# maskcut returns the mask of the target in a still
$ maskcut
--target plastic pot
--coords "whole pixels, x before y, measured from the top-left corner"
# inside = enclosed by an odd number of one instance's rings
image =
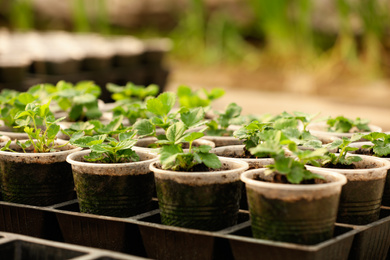
[[[384,159],[370,156],[366,156],[360,155],[363,160],[354,163],[357,169],[347,169],[323,168],[345,175],[348,181],[346,185],[343,187],[340,199],[340,203],[337,220],[338,222],[343,223],[359,225],[364,225],[372,222],[378,220],[379,216],[382,197],[386,178],[387,172],[390,167],[390,162]],[[314,169],[319,167],[307,166],[308,169]]]
[[[32,153],[32,147],[27,149],[28,153],[0,151],[1,181],[1,187],[2,197],[4,201],[39,206],[44,206],[51,205],[72,199],[74,194],[74,188],[71,167],[66,161],[66,157],[70,154],[82,149],[68,144],[58,152],[42,153]],[[22,150],[13,142],[9,147],[15,151]],[[56,143],[63,144],[67,142],[63,140],[58,140]]]
[[[129,217],[150,210],[154,188],[154,179],[153,174],[149,169],[149,164],[153,162],[157,159],[157,155],[149,153],[146,151],[136,151],[140,158],[140,161],[127,163],[93,163],[84,161],[83,157],[89,154],[91,150],[85,150],[69,155],[66,162],[71,163],[77,196],[79,201],[81,212],[101,215],[121,217]]]
[[[265,175],[265,168],[247,171],[241,175],[241,179],[246,185],[249,209],[251,220],[252,231],[255,238],[304,244],[315,244],[329,239],[333,236],[334,226],[336,220],[341,188],[346,182],[346,177],[340,174],[320,169],[311,169],[311,171],[325,177],[326,183],[316,180],[316,184],[303,184],[299,185],[293,184],[272,183],[274,174]]]
[[[213,231],[222,229],[236,224],[239,207],[239,201],[241,194],[241,187],[240,174],[248,168],[248,163],[237,160],[225,158],[221,159],[222,167],[220,170],[211,172],[183,172],[167,170],[162,170],[159,163],[155,162],[150,165],[150,169],[154,172],[162,224],[167,225]]]

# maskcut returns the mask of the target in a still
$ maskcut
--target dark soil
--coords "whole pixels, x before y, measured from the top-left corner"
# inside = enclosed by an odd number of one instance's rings
[[[189,172],[214,172],[222,170],[220,169],[214,169],[207,167],[203,162],[202,164],[198,164],[193,167],[193,168],[189,170],[183,169],[179,169],[176,171]],[[163,169],[160,167],[162,166],[158,164],[157,163],[156,168]]]
[[[357,154],[372,156],[375,156],[375,152],[374,154],[373,149],[359,149],[354,152]],[[390,158],[390,154],[386,156],[381,156],[381,158]]]
[[[357,169],[356,165],[352,164],[351,165],[347,165],[339,163],[336,164],[328,163],[324,165],[323,164],[323,168],[327,168],[340,169]]]
[[[266,180],[258,176],[258,177],[254,179],[257,180],[273,183],[286,184],[291,184],[287,179],[285,175],[281,174],[275,174],[272,180]],[[300,183],[298,184],[319,184],[326,183],[326,181],[321,179],[313,179],[309,180],[304,180]]]

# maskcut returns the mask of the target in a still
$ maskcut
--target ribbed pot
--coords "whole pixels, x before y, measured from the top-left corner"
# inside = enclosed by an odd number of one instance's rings
[[[120,217],[127,217],[142,213],[151,209],[152,196],[154,192],[154,178],[153,173],[149,169],[149,164],[157,160],[157,155],[144,151],[138,150],[136,151],[140,158],[139,162],[119,163],[97,163],[87,162],[82,158],[91,152],[89,149],[68,155],[67,162],[71,164],[76,190],[81,212],[93,214]]]
[[[214,153],[220,157],[234,158],[235,159],[241,160],[247,163],[249,167],[248,170],[262,168],[266,165],[272,164],[275,161],[271,158],[242,158],[244,155],[244,145],[228,145],[230,146],[225,146],[217,147],[211,150],[212,153]],[[241,199],[240,200],[240,209],[248,209],[247,199],[246,192],[245,184],[243,183]]]
[[[66,161],[66,157],[70,154],[80,150],[78,147],[67,145],[58,152],[42,153],[32,153],[32,148],[27,149],[31,153],[0,151],[1,183],[1,187],[2,197],[4,201],[39,206],[47,206],[66,201],[72,199],[74,195],[74,188],[72,174],[70,165]],[[17,152],[19,148],[14,141],[9,147]],[[58,140],[56,143],[63,144],[67,142],[63,140]],[[0,147],[4,147],[3,143]]]
[[[255,238],[304,244],[315,244],[329,239],[333,236],[334,224],[336,220],[338,204],[342,185],[346,183],[346,177],[340,174],[320,169],[312,169],[311,171],[325,177],[326,183],[318,182],[315,184],[290,184],[272,183],[274,174],[265,175],[265,168],[251,170],[246,172],[241,175],[241,179],[246,185],[249,208],[251,220],[252,233]]]
[[[348,181],[346,185],[343,187],[340,199],[340,204],[338,213],[337,222],[360,225],[364,225],[370,223],[379,219],[380,207],[386,179],[387,172],[390,167],[390,162],[385,159],[369,156],[359,155],[363,160],[353,163],[356,165],[356,169],[321,168],[345,175]],[[319,167],[307,166],[308,170],[317,169]]]
[[[385,185],[383,194],[382,199],[382,205],[385,206],[390,206],[390,169],[387,171]],[[357,154],[367,154],[368,151],[369,153],[368,149],[362,149],[361,147],[365,145],[372,145],[372,143],[370,142],[355,142],[357,143],[352,143],[348,146],[360,148],[357,150],[350,153]],[[390,157],[382,157],[382,158],[387,160],[390,161]]]
[[[222,158],[222,169],[211,172],[182,172],[167,170],[162,170],[159,163],[155,162],[150,165],[150,169],[154,172],[155,176],[156,186],[162,223],[167,225],[213,231],[223,229],[236,224],[237,220],[241,190],[240,174],[248,168],[248,164],[244,162],[237,160]]]

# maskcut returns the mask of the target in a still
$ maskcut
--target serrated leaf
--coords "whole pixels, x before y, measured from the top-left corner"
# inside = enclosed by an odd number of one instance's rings
[[[193,142],[195,140],[200,138],[204,136],[204,134],[202,133],[197,132],[194,132],[190,133],[183,139],[188,142]]]
[[[181,113],[181,119],[184,124],[189,128],[196,126],[199,122],[203,120],[205,115],[203,108],[199,107],[197,108],[191,109],[191,110],[185,113]]]
[[[60,130],[60,126],[55,124],[51,125],[50,125],[46,131],[47,131],[47,138],[51,139],[55,138],[58,133]]]
[[[210,146],[206,145],[202,145],[194,148],[195,149],[201,153],[207,153],[213,148]]]
[[[168,128],[166,134],[167,140],[168,140],[174,143],[178,141],[183,135],[184,133],[187,129],[183,122],[177,122]]]
[[[146,119],[144,119],[137,121],[133,126],[134,131],[136,131],[139,136],[146,136],[153,135],[155,131],[155,127],[150,121]]]
[[[199,156],[203,163],[208,167],[213,169],[217,169],[221,168],[222,165],[217,155],[212,153],[198,153]]]

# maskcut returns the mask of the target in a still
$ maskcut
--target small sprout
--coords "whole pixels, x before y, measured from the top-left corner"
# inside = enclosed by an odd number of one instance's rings
[[[358,149],[359,148],[351,147],[348,145],[351,143],[359,140],[362,138],[363,134],[358,133],[353,135],[350,139],[344,137],[344,138],[336,140],[326,146],[327,150],[339,149],[339,155],[337,156],[336,154],[332,153],[328,153],[328,158],[322,161],[321,162],[322,165],[330,164],[335,165],[341,164],[342,165],[350,165],[354,162],[357,162],[362,160],[362,158],[358,156],[346,156],[349,151],[354,151]]]
[[[372,149],[373,152],[375,156],[381,157],[385,157],[389,155],[390,153],[390,135],[385,133],[373,132],[371,133],[363,136],[362,138],[363,138],[373,143],[371,144],[373,145],[368,145],[362,146],[362,148],[367,149]]]
[[[208,127],[207,131],[206,129],[206,134],[212,136],[216,136],[231,135],[232,133],[227,130],[228,126],[232,124],[232,121],[238,118],[239,118],[240,114],[241,114],[242,108],[235,103],[230,103],[227,107],[225,111],[222,113],[218,113],[218,118],[206,124]]]
[[[327,119],[328,131],[332,132],[347,133],[348,133],[352,131],[357,132],[370,132],[371,130],[369,126],[368,127],[369,120],[361,119],[359,117],[354,120],[341,116],[339,116],[335,118],[331,118]]]

